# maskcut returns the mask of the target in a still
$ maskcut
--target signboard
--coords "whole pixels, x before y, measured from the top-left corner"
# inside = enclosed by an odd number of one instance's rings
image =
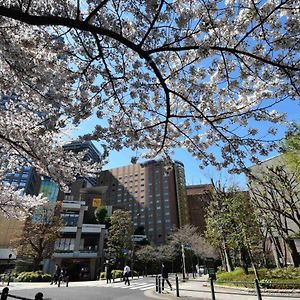
[[[101,198],[94,198],[92,202],[92,206],[96,208],[99,208],[101,205],[101,201],[102,203]]]

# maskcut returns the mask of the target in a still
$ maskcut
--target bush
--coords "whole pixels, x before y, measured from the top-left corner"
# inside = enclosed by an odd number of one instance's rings
[[[22,272],[18,275],[17,280],[17,281],[22,282],[50,282],[52,277],[50,274],[45,273],[41,271],[37,271],[35,272]]]
[[[112,270],[112,278],[122,278],[123,276],[123,270]],[[99,278],[101,279],[105,279],[105,272],[100,272],[100,274]],[[133,276],[138,276],[139,274],[138,272],[134,271],[133,272]]]
[[[269,269],[263,268],[258,270],[260,280],[260,284],[262,288],[267,289],[300,289],[300,268],[288,267],[286,268],[281,268]],[[217,272],[217,283],[224,285],[233,286],[254,288],[254,284],[253,284],[255,277],[253,269],[249,269],[249,274],[247,275],[244,274],[241,268],[237,268],[232,272]],[[246,282],[244,283],[236,283],[238,282]],[[221,282],[226,281],[228,282]]]

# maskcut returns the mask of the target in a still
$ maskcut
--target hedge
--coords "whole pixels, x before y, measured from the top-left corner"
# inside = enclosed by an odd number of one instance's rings
[[[17,280],[17,281],[22,282],[50,282],[52,277],[51,274],[45,273],[41,271],[37,271],[35,272],[22,272],[18,275]]]

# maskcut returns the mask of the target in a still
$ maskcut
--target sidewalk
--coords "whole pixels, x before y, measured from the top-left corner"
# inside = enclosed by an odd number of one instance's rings
[[[185,282],[179,281],[179,293],[180,299],[186,299],[194,300],[198,299],[205,300],[212,300],[211,289],[208,283],[207,276],[195,279],[190,279]],[[221,287],[215,286],[215,294],[216,300],[256,300],[258,299],[254,291],[250,291],[242,290],[234,288]],[[291,293],[282,294],[268,293],[262,293],[262,299],[269,300],[300,300],[300,293],[295,294]],[[176,291],[171,291],[167,288],[161,295],[152,290],[146,291],[145,295],[157,299],[179,299],[176,296]]]

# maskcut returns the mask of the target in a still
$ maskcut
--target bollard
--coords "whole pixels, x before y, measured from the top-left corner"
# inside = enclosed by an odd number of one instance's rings
[[[9,286],[11,279],[11,272],[9,272],[8,279],[7,286]]]
[[[210,277],[211,292],[212,294],[212,300],[216,300],[215,295],[214,286],[214,282],[212,281],[214,281],[213,277]]]
[[[158,279],[158,292],[161,293],[162,292],[161,289],[161,276],[159,276]]]
[[[177,273],[175,278],[176,280],[176,296],[179,297],[179,280],[177,275]]]
[[[4,288],[3,289],[1,295],[1,296],[0,300],[7,300],[9,291],[9,289],[10,288],[6,287]]]
[[[39,292],[35,295],[35,299],[33,300],[43,300],[43,293]]]
[[[157,293],[159,289],[158,288],[158,276],[156,274],[155,278],[156,276],[156,291]]]
[[[257,298],[258,300],[262,300],[262,298],[260,288],[259,283],[257,279],[254,280],[255,287],[257,294]]]

